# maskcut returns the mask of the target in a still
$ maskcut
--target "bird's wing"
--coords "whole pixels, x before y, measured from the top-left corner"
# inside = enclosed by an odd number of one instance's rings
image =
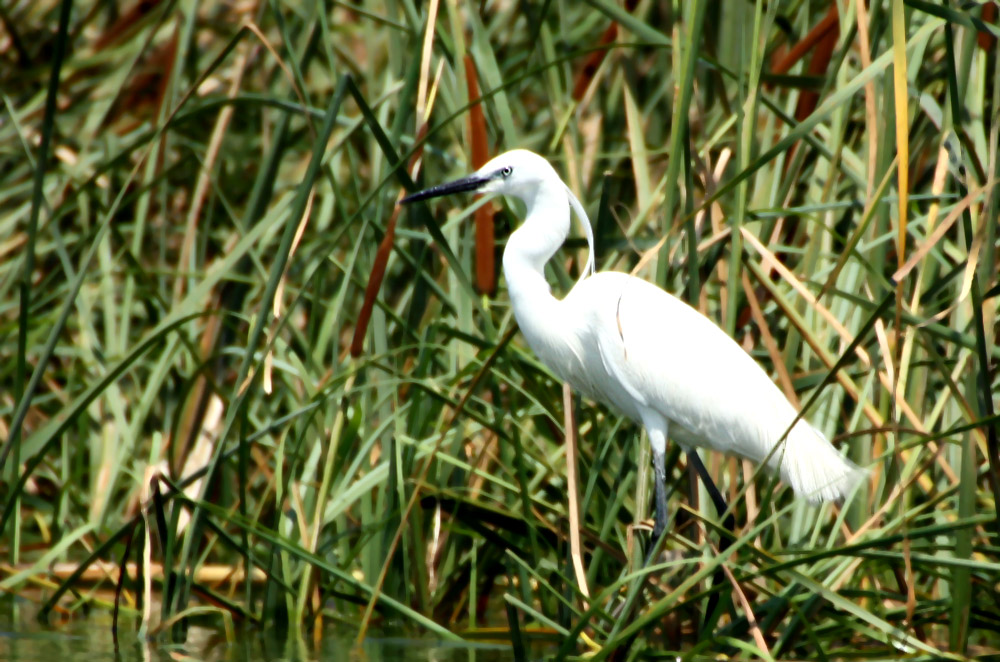
[[[571,293],[577,305],[589,314],[587,325],[600,356],[599,367],[593,359],[586,364],[591,372],[590,383],[601,385],[603,400],[636,420],[641,406],[653,408],[675,425],[673,436],[686,443],[706,446],[760,460],[771,450],[776,425],[792,423],[795,411],[759,365],[714,323],[680,300],[644,280],[619,273],[603,272],[585,281]]]
[[[755,360],[711,321],[686,304],[645,281],[620,273],[602,272],[579,283],[567,297],[577,344],[584,350],[575,375],[591,389],[587,393],[642,423],[653,410],[670,421],[670,436],[684,445],[709,447],[724,452],[732,452],[759,462],[766,459],[797,492],[815,503],[847,496],[866,473],[841,455],[816,429],[803,419],[795,423],[796,411]]]

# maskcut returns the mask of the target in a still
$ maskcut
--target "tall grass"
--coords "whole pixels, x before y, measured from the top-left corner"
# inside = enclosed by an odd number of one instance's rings
[[[104,582],[157,633],[205,611],[309,632],[328,620],[363,634],[374,624],[413,627],[444,637],[508,636],[518,657],[534,635],[555,636],[559,658],[588,651],[598,659],[656,655],[664,650],[784,659],[973,657],[1000,646],[997,405],[999,32],[995,3],[800,1],[778,2],[568,3],[76,3],[45,0],[4,8],[0,177],[0,416],[4,591],[44,585],[44,608],[74,611],[97,598],[79,580],[96,563],[139,562],[126,577],[109,568]],[[731,500],[738,529],[724,554],[717,515],[706,498],[688,498],[688,468],[676,450],[668,459],[674,519],[665,557],[648,569],[639,564],[649,480],[640,429],[592,403],[575,399],[584,588],[570,559],[562,387],[519,338],[501,278],[496,294],[478,262],[500,251],[521,209],[461,199],[396,211],[400,191],[466,173],[484,142],[488,154],[525,146],[549,157],[594,218],[599,269],[633,270],[693,303],[757,357],[805,415],[872,473],[846,506],[809,507],[753,465],[707,453],[705,462]],[[552,261],[548,280],[566,292],[586,259],[578,238]],[[495,245],[471,230],[494,210]]]

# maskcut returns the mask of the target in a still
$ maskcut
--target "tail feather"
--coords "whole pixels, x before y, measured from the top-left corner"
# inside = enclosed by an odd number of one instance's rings
[[[797,494],[813,503],[839,500],[849,495],[860,481],[867,475],[867,471],[840,454],[822,434],[806,422],[800,420],[789,434],[785,442],[775,453],[771,463],[775,465],[780,461],[780,474],[783,481],[791,485]]]

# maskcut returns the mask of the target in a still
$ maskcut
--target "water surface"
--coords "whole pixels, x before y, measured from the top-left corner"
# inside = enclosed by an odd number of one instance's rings
[[[121,619],[117,650],[111,629],[112,615],[103,609],[81,610],[72,617],[55,614],[44,624],[37,619],[38,603],[10,595],[0,597],[0,659],[9,662],[130,662],[134,661],[177,662],[181,660],[234,660],[252,662],[323,660],[357,662],[507,662],[515,659],[510,644],[503,642],[452,642],[394,631],[370,629],[370,635],[361,647],[354,646],[355,630],[333,624],[327,625],[316,643],[311,637],[306,641],[276,630],[245,630],[227,636],[225,628],[200,625],[189,627],[184,643],[172,643],[160,640],[148,642],[138,636],[138,622],[133,618]],[[531,659],[540,659],[545,656],[541,651],[532,649]]]

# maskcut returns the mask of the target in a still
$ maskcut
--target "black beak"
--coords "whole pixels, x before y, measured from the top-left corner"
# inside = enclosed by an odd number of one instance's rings
[[[476,175],[472,175],[464,178],[432,187],[409,195],[401,200],[399,204],[407,204],[436,197],[462,192],[473,191],[477,190],[490,181],[490,178]]]

